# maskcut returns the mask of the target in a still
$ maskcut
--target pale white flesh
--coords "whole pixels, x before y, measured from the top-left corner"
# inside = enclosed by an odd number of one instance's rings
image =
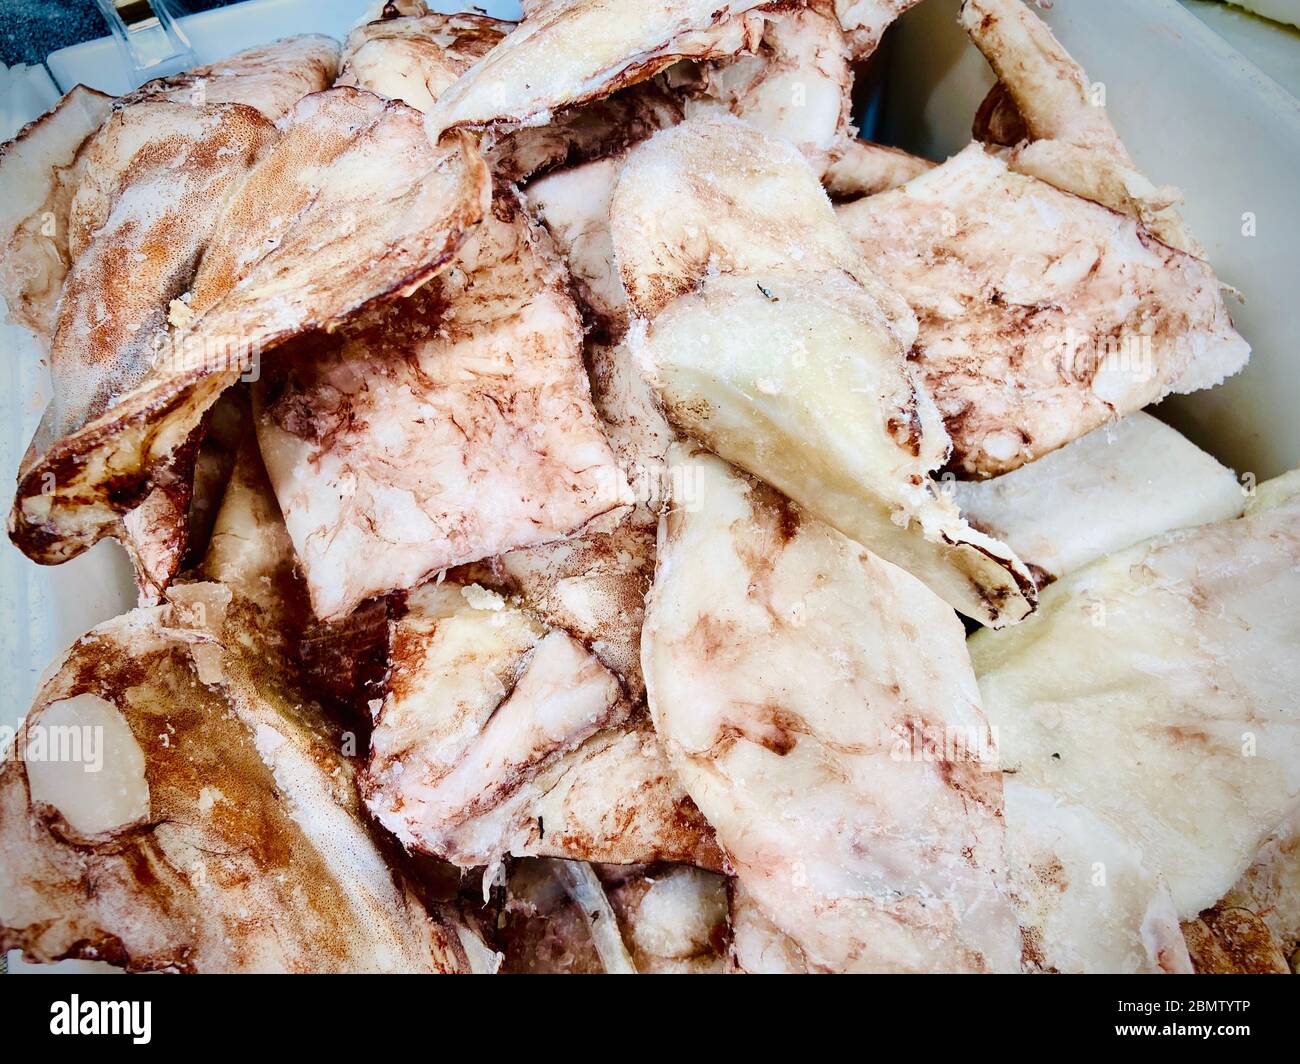
[[[588,328],[586,356],[594,403],[637,501],[655,507],[663,500],[664,455],[674,436],[625,339],[630,310],[615,261],[610,224],[611,199],[625,157],[617,156],[560,171],[529,184],[526,199],[552,235],[565,263]]]
[[[439,95],[503,38],[513,24],[467,12],[450,15],[430,13],[418,16],[381,19],[360,25],[349,34],[344,47],[341,69],[337,84],[357,86],[405,103],[425,113],[431,110]]]
[[[969,641],[986,711],[998,732],[1004,766],[1039,804],[1069,806],[1126,847],[1150,881],[1166,883],[1177,916],[1186,920],[1217,901],[1249,866],[1262,842],[1300,804],[1300,723],[1293,697],[1300,675],[1293,649],[1300,634],[1295,605],[1300,593],[1300,538],[1295,531],[1299,505],[1294,496],[1251,516],[1166,534],[1091,564],[1045,589],[1037,615],[1014,632],[980,632]],[[1091,903],[1091,918],[1115,934],[1126,927],[1131,950],[1137,951],[1142,929],[1133,919],[1147,904],[1121,891],[1105,904]],[[1044,902],[1050,923],[1058,906],[1074,912],[1081,904],[1072,892],[1091,889],[1080,875]],[[1068,952],[1085,949],[1091,936],[1077,924],[1056,943]],[[1015,840],[1019,815],[1013,796],[1007,802],[1008,835]],[[1063,843],[1077,853],[1084,842],[1079,832],[1065,831]],[[1062,967],[1048,949],[1047,964]]]
[[[334,81],[339,65],[339,47],[335,39],[322,35],[300,35],[281,39],[237,53],[215,63],[193,68],[181,74],[148,82],[122,99],[119,106],[146,100],[163,99],[196,107],[226,103],[238,103],[253,107],[271,121],[277,121],[289,112],[302,97],[329,87]]]
[[[1082,804],[1076,804],[1054,791],[1007,774],[1004,785],[1005,819],[1012,889],[1023,940],[1026,971],[1080,974],[1189,973],[1192,966],[1179,924],[1179,914],[1164,880],[1143,862],[1141,850],[1129,836]],[[999,739],[1005,739],[1005,726],[999,726]]]
[[[928,475],[946,460],[950,443],[929,397],[919,386],[905,358],[917,328],[910,308],[872,273],[840,227],[816,176],[796,150],[732,117],[697,118],[659,134],[630,153],[616,186],[609,208],[614,249],[631,310],[651,320],[630,330],[628,341],[670,422],[742,468],[768,481],[834,526],[924,579],[955,607],[987,624],[1013,623],[1032,609],[1033,589],[1029,573],[1006,547],[969,528],[948,501],[937,497]]]
[[[886,30],[896,18],[916,4],[920,0],[834,0],[835,13],[849,40],[855,59],[864,59],[874,52]]]
[[[1147,414],[1138,412],[1087,434],[1036,461],[990,480],[949,482],[954,500],[971,523],[1007,544],[1034,569],[1038,580],[1059,578],[1091,562],[1164,532],[1238,517],[1247,501],[1244,487],[1229,470],[1173,429]]]
[[[799,148],[819,174],[823,173],[850,131],[850,92],[853,82],[849,44],[829,3],[771,13],[756,52],[700,66],[701,83],[684,100],[686,117],[721,110],[736,115],[767,134],[785,139]]]
[[[24,744],[48,727],[102,728],[102,768],[87,784],[67,778],[71,766],[13,759],[0,770],[0,829],[6,860],[0,864],[0,949],[18,948],[33,960],[98,959],[137,970],[220,972],[339,971],[452,971],[466,968],[465,955],[450,927],[424,906],[372,837],[358,801],[353,766],[342,754],[344,736],[294,683],[288,664],[262,643],[248,602],[219,583],[195,583],[173,590],[174,600],[109,621],[81,637],[38,694],[24,731]]]
[[[1259,915],[1288,956],[1292,956],[1300,945],[1300,809],[1296,810],[1262,845],[1250,867],[1217,904],[1219,908],[1240,907]]]
[[[411,596],[408,615],[395,625],[389,693],[377,715],[364,791],[371,813],[405,845],[467,867],[496,863],[504,856],[556,856],[616,862],[698,859],[716,865],[717,858],[708,829],[678,786],[649,725],[623,693],[616,677],[568,633],[548,629],[525,609],[482,587],[449,582],[426,585]]]
[[[872,195],[900,186],[935,166],[933,162],[897,149],[854,138],[841,146],[839,156],[832,161],[823,176],[823,183],[832,199],[849,200]]]
[[[550,232],[569,269],[579,299],[588,315],[610,336],[617,336],[627,324],[626,299],[615,259],[610,228],[610,209],[614,188],[623,165],[624,157],[613,157],[570,168],[535,180],[524,190],[527,202]]]
[[[1133,217],[1158,238],[1173,247],[1198,256],[1204,253],[1183,223],[1178,208],[1182,193],[1171,187],[1157,187],[1137,169],[1111,123],[1104,104],[1104,85],[1094,83],[1054,37],[1045,22],[1020,0],[964,0],[960,15],[962,25],[998,75],[1004,96],[1000,105],[1013,112],[1029,143],[1018,143],[1007,155],[1012,168]]]
[[[506,123],[528,125],[546,124],[556,110],[611,94],[616,89],[645,79],[679,59],[705,59],[729,56],[756,45],[763,25],[763,16],[746,14],[760,5],[759,0],[736,0],[720,6],[713,0],[670,0],[652,5],[627,0],[556,0],[543,4],[440,97],[428,118],[432,135],[451,127]]]
[[[319,617],[341,617],[370,595],[413,587],[441,569],[571,535],[593,518],[629,502],[628,488],[595,414],[581,356],[582,328],[558,262],[508,193],[461,250],[444,277],[382,315],[319,345],[278,380],[269,377],[258,393],[257,429],[263,453]]]
[[[82,173],[82,148],[110,112],[111,97],[77,85],[52,110],[24,128],[0,150],[0,180],[6,192],[0,208],[0,288],[10,320],[34,332],[42,348],[48,350],[55,325],[57,304],[71,260],[68,233],[68,212]]]
[[[797,943],[812,968],[829,971],[1014,971],[1020,963],[1020,936],[1007,891],[1000,774],[958,620],[926,587],[712,456],[676,444],[673,463],[687,464],[698,496],[694,505],[674,506],[661,528],[659,562],[643,635],[643,659],[652,716],[679,778],[713,826],[736,874],[769,920]]]
[[[727,926],[727,879],[699,868],[678,866],[659,869],[633,870],[616,883],[606,882],[605,890],[616,913],[635,967],[641,974],[714,974],[722,972],[725,964],[718,948]]]
[[[23,756],[27,764],[28,785],[33,803],[51,806],[73,832],[83,836],[107,835],[144,820],[149,813],[149,789],[145,774],[145,758],[124,717],[111,702],[88,691],[48,704],[28,733]],[[39,737],[43,745],[38,753],[30,740]]]
[[[897,189],[841,206],[837,214],[873,268],[899,290],[916,311],[922,325],[911,358],[942,412],[955,448],[953,464],[970,476],[993,476],[1033,460],[1112,419],[1138,410],[1173,392],[1185,393],[1212,386],[1244,367],[1250,348],[1233,327],[1216,279],[1204,262],[1162,244],[1132,219],[1013,171],[976,144]]]
[[[1031,611],[1035,592],[1029,571],[1007,547],[969,526],[929,478],[946,456],[948,440],[930,399],[919,387],[865,292],[843,274],[806,275],[771,272],[713,277],[659,313],[637,354],[672,423],[722,456],[778,488],[808,510],[889,561],[904,567],[960,612],[993,626],[1016,622]]]
[[[905,351],[916,337],[916,318],[904,299],[875,275],[838,221],[816,174],[801,153],[789,142],[768,136],[745,121],[721,114],[700,116],[658,133],[629,153],[610,201],[610,224],[616,260],[629,303],[637,316],[652,318],[672,300],[714,274],[748,274],[765,270],[844,271],[862,286],[878,306],[877,314]]]
[[[436,147],[428,142],[416,111],[357,89],[339,88],[309,95],[275,128],[250,107],[218,105],[279,136],[223,204],[188,290],[168,307],[164,290],[144,279],[115,290],[115,298],[139,297],[151,327],[136,331],[162,340],[138,386],[117,394],[108,385],[106,369],[121,365],[133,373],[142,365],[141,337],[129,331],[126,314],[112,317],[127,338],[119,348],[98,349],[78,383],[79,395],[112,400],[107,409],[72,434],[35,450],[24,468],[11,521],[12,538],[31,556],[45,562],[65,561],[115,528],[121,513],[157,481],[222,392],[243,374],[254,375],[263,353],[301,332],[335,329],[369,304],[411,292],[443,268],[488,206],[491,179],[478,152],[460,136]],[[159,109],[198,113],[186,105],[146,100],[121,114]],[[155,327],[161,311],[172,328]],[[206,173],[200,157],[190,162]]]

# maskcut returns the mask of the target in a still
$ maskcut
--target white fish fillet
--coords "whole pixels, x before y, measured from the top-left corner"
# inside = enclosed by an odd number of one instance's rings
[[[673,461],[688,465],[698,498],[673,508],[662,527],[658,567],[643,637],[643,662],[655,726],[683,783],[713,826],[733,868],[766,917],[797,943],[812,969],[831,971],[1015,971],[1020,963],[1020,937],[1007,891],[998,760],[964,651],[964,632],[950,610],[924,586],[713,457],[676,444]]]
[[[973,525],[1006,543],[1033,568],[1040,583],[1063,576],[1097,559],[1166,531],[1239,517],[1246,503],[1245,490],[1234,474],[1173,429],[1141,411],[1093,431],[1034,462],[990,480],[950,482],[954,500]]]
[[[850,97],[853,79],[849,44],[829,2],[814,2],[805,7],[773,12],[763,29],[761,41],[754,53],[699,64],[700,83],[692,86],[685,99],[685,118],[721,110],[738,116],[770,136],[782,137],[797,146],[821,175],[851,134]]]
[[[953,465],[967,475],[988,476],[1014,469],[1118,416],[1131,413],[1170,394],[1208,388],[1243,368],[1250,348],[1233,328],[1216,279],[1205,263],[1156,241],[1134,220],[1013,171],[974,144],[953,158],[896,189],[840,207],[837,215],[877,273],[888,278],[916,311],[921,328],[910,356],[943,415],[954,444]]]
[[[570,535],[599,515],[629,503],[628,489],[593,410],[581,358],[581,324],[544,234],[531,227],[511,193],[505,193],[441,279],[360,326],[308,344],[302,355],[268,376],[256,392],[259,441],[320,618],[338,618],[372,595],[415,586],[437,571]]]
[[[609,95],[619,88],[645,80],[678,60],[729,56],[757,46],[763,23],[759,0],[736,0],[720,5],[712,0],[670,0],[652,5],[629,0],[554,0],[535,9],[507,38],[440,97],[428,120],[435,135],[455,126],[483,127],[498,123],[525,125],[545,124],[560,109]]]
[[[241,589],[281,602],[272,578],[283,565],[275,538],[267,536],[245,478],[237,477],[223,512],[213,567],[235,573],[239,584],[193,583],[172,590],[170,602],[105,622],[78,641],[39,692],[24,733],[30,743],[48,721],[103,727],[111,737],[100,773],[83,776],[81,764],[8,760],[0,771],[0,830],[6,859],[0,866],[0,949],[18,948],[32,960],[99,959],[135,970],[222,972],[271,971],[464,971],[470,965],[456,927],[436,910],[428,910],[369,829],[357,796],[354,765],[342,755],[344,735],[303,690],[282,651],[272,615]],[[238,542],[238,563],[228,549]]]
[[[31,557],[53,563],[76,555],[114,528],[121,513],[139,503],[221,393],[278,344],[304,331],[336,329],[368,304],[408,293],[442,269],[487,208],[489,176],[479,154],[461,137],[436,148],[427,141],[417,111],[354,89],[338,88],[304,98],[284,121],[281,135],[225,203],[185,301],[166,307],[167,292],[134,284],[124,290],[138,294],[151,323],[163,312],[178,322],[165,334],[144,379],[72,434],[37,449],[24,467],[10,526],[13,540]],[[105,365],[138,369],[138,339],[117,317],[127,338],[120,347],[95,351],[94,368],[79,385],[81,394],[109,398],[90,384],[106,385]],[[130,115],[145,109],[195,110],[167,102],[144,102],[121,113]],[[255,125],[270,125],[253,109],[225,104]],[[77,302],[64,298],[65,315]]]
[[[631,152],[619,176],[610,205],[611,232],[620,276],[634,314],[651,319],[677,296],[695,289],[704,278],[716,273],[754,274],[764,270],[842,270],[862,286],[878,305],[880,316],[903,350],[910,347],[916,335],[916,319],[906,301],[872,272],[852,240],[845,234],[807,161],[790,143],[766,136],[749,124],[726,115],[703,116],[661,132]]]
[[[1104,86],[1095,86],[1035,13],[1019,0],[963,0],[960,17],[963,26],[998,75],[999,83],[981,108],[975,127],[1003,124],[1002,140],[1025,134],[1007,155],[1010,167],[1138,219],[1152,234],[1171,246],[1201,258],[1204,253],[1183,222],[1178,208],[1182,195],[1175,187],[1157,187],[1136,168],[1103,107]]]
[[[338,43],[328,36],[312,34],[284,38],[239,52],[215,63],[199,66],[177,75],[150,81],[120,99],[117,106],[128,106],[142,100],[167,100],[192,106],[238,103],[254,107],[271,121],[277,121],[289,112],[302,97],[325,89],[333,82],[338,71],[340,54]]]
[[[675,860],[717,866],[719,858],[708,828],[673,776],[643,712],[640,717],[613,674],[568,633],[549,629],[528,611],[485,588],[448,582],[425,585],[410,596],[408,614],[395,626],[388,696],[377,713],[364,789],[368,808],[406,846],[464,866],[493,865],[504,856],[553,856],[624,863]]]
[[[16,137],[0,148],[0,183],[6,191],[0,210],[0,295],[7,306],[8,319],[34,332],[42,348],[48,349],[55,326],[57,304],[71,260],[68,239],[68,215],[83,168],[83,148],[108,115],[112,97],[77,85],[49,112],[20,130]]]
[[[451,15],[431,13],[417,16],[385,18],[366,23],[353,30],[346,40],[337,84],[356,86],[405,103],[427,114],[440,94],[504,37],[514,24],[472,13],[463,12]]]
[[[1006,776],[1004,787],[1006,835],[1012,887],[1023,940],[1025,968],[1030,972],[1184,974],[1192,970],[1177,911],[1166,882],[1145,864],[1135,841],[1087,807],[1051,790],[1020,781],[1015,774]],[[1005,739],[1005,723],[998,725],[1000,739]]]
[[[919,386],[904,356],[916,327],[909,308],[871,273],[846,239],[815,176],[795,150],[732,118],[709,117],[668,129],[631,153],[611,201],[612,240],[631,307],[652,321],[629,332],[629,343],[671,423],[754,475],[760,476],[832,525],[915,574],[959,610],[988,624],[1013,623],[1033,608],[1033,581],[1027,569],[1005,546],[970,528],[929,479],[948,457],[949,441],[931,399]]]
[[[1027,794],[1026,807],[1068,807],[1127,852],[1149,882],[1166,883],[1176,917],[1187,919],[1217,902],[1250,865],[1260,845],[1300,803],[1300,724],[1292,695],[1300,681],[1295,656],[1300,539],[1295,532],[1295,496],[1243,518],[1162,535],[1079,570],[1044,590],[1038,615],[1015,632],[980,632],[969,641],[988,717],[998,730],[1004,766]],[[1043,904],[1049,925],[1058,911],[1088,910],[1089,918],[1138,949],[1143,929],[1135,920],[1148,906],[1125,888],[1103,903],[1076,867],[1066,888],[1051,887]],[[1071,922],[1068,935],[1044,934],[1044,962],[1055,968],[1094,939],[1084,923]],[[1019,822],[1041,826],[1042,817],[1022,814],[1009,787],[1006,819],[1014,856]],[[1087,854],[1086,833],[1066,828],[1061,838],[1071,853]]]
[[[513,23],[469,13],[447,15],[426,13],[415,17],[389,17],[360,26],[349,36],[340,83],[362,87],[394,99],[400,99],[426,113],[432,111],[438,98],[516,27]],[[518,182],[556,167],[612,154],[683,117],[679,97],[656,77],[549,116],[545,123],[492,129],[481,143],[494,175],[503,182]]]

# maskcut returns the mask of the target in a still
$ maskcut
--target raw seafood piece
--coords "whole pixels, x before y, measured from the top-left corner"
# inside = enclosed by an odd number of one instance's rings
[[[834,7],[836,15],[847,36],[854,59],[864,59],[874,52],[887,28],[902,14],[915,5],[920,0],[835,0]]]
[[[1195,971],[1199,974],[1291,974],[1291,969],[1281,945],[1258,915],[1246,909],[1217,906],[1182,926]]]
[[[169,602],[104,623],[79,640],[40,691],[20,738],[26,760],[7,760],[0,772],[0,835],[8,858],[0,867],[0,949],[20,948],[32,960],[92,957],[140,971],[463,971],[470,966],[460,927],[424,905],[409,882],[393,868],[365,824],[347,751],[350,740],[299,687],[293,667],[280,655],[279,629],[262,627],[274,614],[243,590],[272,605],[280,600],[270,576],[283,568],[272,525],[262,523],[244,478],[235,479],[209,568],[236,573],[240,584],[193,583],[171,589]],[[57,761],[36,757],[34,743],[57,733],[80,741],[81,759]]]
[[[764,21],[759,0],[734,0],[721,6],[711,0],[670,0],[652,5],[629,0],[553,0],[534,9],[522,23],[439,98],[428,120],[434,134],[456,127],[480,128],[501,123],[521,126],[546,124],[558,110],[612,94],[615,90],[645,80],[678,60],[722,58],[757,47]]]
[[[1134,220],[1010,169],[973,144],[953,158],[899,188],[840,207],[837,215],[874,270],[891,281],[917,312],[921,328],[910,356],[941,411],[954,445],[953,466],[966,475],[988,476],[1014,469],[1109,421],[1175,393],[1210,387],[1243,368],[1250,348],[1233,328],[1214,275],[1205,263],[1156,241]]]
[[[361,26],[349,36],[340,83],[354,85],[406,102],[422,111],[431,111],[438,97],[513,29],[516,24],[473,14],[442,15],[425,12],[417,17],[387,17]],[[482,144],[494,176],[504,182],[517,182],[560,165],[601,157],[618,151],[683,117],[678,97],[656,78],[556,114],[543,124],[493,130]]]
[[[595,405],[637,501],[656,509],[663,499],[664,456],[673,435],[625,340],[630,312],[615,262],[610,226],[610,206],[615,184],[623,164],[621,155],[573,167],[531,183],[526,190],[527,201],[546,226],[564,260],[588,330],[585,354]]]
[[[959,16],[962,25],[993,68],[1034,139],[1054,139],[1083,148],[1094,149],[1127,160],[1127,153],[1105,110],[1091,97],[1091,85],[1085,73],[1056,40],[1045,22],[1020,0],[964,0]]]
[[[1242,909],[1258,915],[1288,956],[1294,956],[1300,945],[1300,808],[1265,842],[1256,855],[1254,861],[1238,881],[1216,905],[1217,909]]]
[[[1184,974],[1193,971],[1176,908],[1165,881],[1145,865],[1135,841],[1087,808],[1051,790],[1020,781],[1010,765],[1004,784],[1004,810],[1012,892],[1021,928],[1025,969],[1030,972]],[[1006,724],[996,724],[1002,739]]]
[[[737,879],[730,882],[729,914],[732,936],[728,970],[735,974],[809,974],[808,963],[799,945],[764,914],[763,910],[746,889],[742,881]]]
[[[503,972],[590,974],[633,971],[643,974],[714,974],[722,971],[727,939],[726,879],[712,873],[685,866],[589,866],[574,862],[539,859],[513,861],[506,878],[496,940],[504,955]]]
[[[718,974],[725,970],[726,943],[729,937],[727,891],[727,880],[711,871],[685,866],[654,866],[646,868],[602,867],[598,870],[634,966],[641,974]]]
[[[853,138],[841,147],[839,156],[832,161],[823,176],[823,184],[833,201],[851,200],[880,193],[904,184],[935,166],[931,161],[894,148]]]
[[[620,338],[628,323],[627,303],[615,261],[610,226],[611,198],[626,157],[617,156],[576,166],[532,181],[523,192],[528,204],[548,229],[571,274],[576,296],[591,327],[605,343]]]
[[[1008,785],[1006,817],[1014,861],[1023,827],[1043,824],[1033,806],[1068,808],[1110,837],[1148,881],[1167,884],[1174,916],[1187,920],[1217,902],[1250,865],[1261,843],[1300,803],[1300,725],[1292,695],[1300,681],[1295,657],[1300,539],[1296,532],[1297,496],[1285,496],[1243,518],[1162,535],[1079,570],[1044,590],[1037,615],[1014,633],[979,632],[969,643],[989,719],[998,730],[1004,764],[1030,798],[1023,805]],[[1132,950],[1140,951],[1146,901],[1121,888],[1105,901],[1079,866],[1106,859],[1082,846],[1086,832],[1062,829],[1061,842],[1076,854],[1077,875],[1040,898],[1049,921],[1061,910],[1086,911],[1090,920],[1072,924],[1067,935],[1046,934],[1045,963],[1058,968],[1057,950],[1078,951],[1104,934],[1127,935]],[[1040,848],[1040,863],[1049,861],[1051,843]]]
[[[717,867],[720,859],[707,826],[674,779],[648,720],[626,697],[616,677],[568,633],[547,629],[533,614],[484,587],[447,582],[427,584],[410,595],[407,615],[394,626],[388,696],[377,712],[365,785],[366,802],[374,815],[407,847],[465,866],[495,864],[504,856],[558,856],[623,863],[671,860]]]
[[[593,410],[581,358],[581,323],[544,235],[529,224],[512,193],[504,192],[444,277],[362,324],[329,338],[310,338],[259,385],[256,422],[261,446],[319,617],[342,617],[370,595],[412,587],[439,570],[570,535],[595,517],[629,503],[627,487]]]
[[[1131,216],[1162,241],[1195,257],[1204,253],[1184,225],[1177,207],[1182,194],[1173,187],[1158,187],[1136,169],[1086,74],[1054,38],[1046,24],[1020,0],[963,0],[960,17],[963,26],[999,76],[999,85],[981,107],[975,130],[987,127],[996,140],[1006,141],[1024,131],[1026,143],[1016,143],[1007,160],[1012,168]]]
[[[441,94],[478,60],[501,41],[514,24],[467,11],[449,15],[425,11],[420,15],[384,17],[359,26],[350,33],[344,46],[342,66],[337,84],[357,86],[405,103],[427,114]]]
[[[57,179],[65,183],[54,221],[62,255],[72,265],[61,290],[50,358],[53,398],[22,467],[24,472],[54,438],[76,430],[148,375],[166,337],[166,300],[183,292],[227,196],[277,136],[274,127],[250,108],[234,104],[198,107],[157,100],[117,109],[77,155],[75,165]],[[142,604],[153,604],[177,571],[186,543],[186,522],[197,438],[191,437],[157,473],[154,489],[125,517],[119,535],[132,557]]]
[[[148,375],[166,339],[168,301],[185,293],[228,197],[278,137],[274,125],[251,108],[236,103],[199,107],[152,99],[114,112],[84,150],[81,180],[70,205],[68,241],[72,265],[63,288],[50,358],[54,395],[44,428],[56,438],[68,435],[97,417],[120,395],[131,390]]]
[[[677,296],[695,289],[703,279],[716,273],[755,274],[765,270],[841,270],[853,278],[878,305],[878,314],[898,345],[907,350],[916,336],[916,319],[907,303],[869,269],[853,241],[844,233],[825,194],[803,156],[790,143],[766,136],[749,124],[728,116],[703,116],[661,132],[629,154],[611,198],[609,216],[619,274],[634,314],[651,319]]]
[[[875,303],[843,274],[802,275],[771,272],[751,276],[735,275],[708,279],[696,293],[679,298],[657,317],[637,353],[671,423],[789,495],[814,514],[910,572],[958,610],[991,626],[1016,622],[1033,609],[1034,585],[1030,572],[1008,547],[970,527],[928,475],[942,464],[949,444],[934,407],[875,317]]]
[[[329,36],[312,34],[284,38],[239,52],[215,63],[197,67],[176,75],[148,82],[119,100],[117,107],[129,106],[142,100],[167,100],[192,106],[238,103],[254,107],[272,122],[288,114],[302,97],[325,89],[333,82],[339,65],[339,45]]]
[[[767,481],[828,522],[918,576],[957,609],[988,624],[1013,623],[1032,609],[1034,580],[1008,548],[970,528],[929,477],[946,459],[950,443],[928,395],[920,389],[904,356],[916,326],[907,306],[874,278],[837,226],[828,200],[810,169],[794,149],[730,118],[695,119],[656,136],[632,153],[615,189],[611,207],[613,241],[631,307],[653,320],[632,330],[628,339],[671,424]],[[645,198],[653,188],[672,208],[652,207]]]
[[[643,663],[655,726],[684,785],[714,828],[728,861],[767,919],[797,943],[812,969],[830,971],[1013,971],[1019,967],[1020,937],[1007,890],[997,753],[964,652],[963,628],[949,609],[922,584],[713,457],[678,443],[672,460],[691,467],[696,505],[672,508],[662,529],[658,566],[643,637]]]
[[[1010,546],[1033,568],[1040,585],[1162,532],[1239,517],[1246,502],[1245,490],[1232,473],[1173,429],[1141,411],[1093,431],[1034,462],[987,481],[951,481],[952,497],[972,524]]]
[[[810,0],[809,5],[771,13],[756,51],[730,59],[699,64],[699,83],[691,86],[685,98],[685,117],[721,110],[734,114],[771,136],[782,137],[798,147],[820,175],[851,133],[850,94],[853,79],[848,43],[828,0]]]
[[[490,180],[480,156],[462,137],[435,148],[426,139],[417,111],[353,89],[339,88],[305,97],[284,121],[282,135],[224,205],[189,292],[171,304],[172,330],[166,334],[145,379],[74,433],[40,449],[24,467],[10,524],[10,536],[32,558],[49,564],[74,556],[112,530],[121,514],[139,503],[220,394],[242,374],[256,372],[261,357],[277,344],[304,331],[335,329],[369,303],[407,294],[441,270],[486,209]],[[124,351],[96,350],[96,365],[127,360],[135,337]],[[191,109],[179,104],[144,102],[122,114],[149,108]],[[227,104],[255,123],[266,122],[251,109]],[[164,297],[155,291],[147,313],[155,315]]]
[[[275,121],[303,95],[325,88],[337,67],[337,44],[325,37],[306,37],[284,40],[175,77],[152,82],[116,102],[106,128],[74,159],[45,160],[47,181],[54,185],[40,210],[20,226],[18,236],[39,221],[37,245],[10,244],[3,274],[24,273],[23,288],[42,283],[45,320],[35,324],[47,343],[55,325],[53,308],[69,265],[76,260],[64,319],[52,358],[55,403],[34,451],[82,424],[112,398],[136,385],[158,354],[165,329],[165,301],[186,285],[226,194],[275,135],[268,125],[260,128],[236,108],[217,109],[218,104],[248,104]],[[134,563],[142,604],[152,604],[175,575],[185,549],[197,432],[157,477],[157,486],[124,520],[120,536]],[[98,126],[108,101],[79,88],[76,98]],[[43,136],[48,151],[51,134],[72,137],[71,121],[55,121]],[[157,107],[166,100],[179,105],[171,110]],[[100,352],[107,352],[107,365],[99,366]]]
[[[0,295],[5,302],[10,320],[33,331],[43,349],[48,349],[54,331],[57,304],[71,260],[68,241],[68,214],[83,168],[83,147],[107,117],[113,98],[79,85],[66,94],[53,109],[25,127],[0,150],[0,185],[6,190],[0,209]]]

